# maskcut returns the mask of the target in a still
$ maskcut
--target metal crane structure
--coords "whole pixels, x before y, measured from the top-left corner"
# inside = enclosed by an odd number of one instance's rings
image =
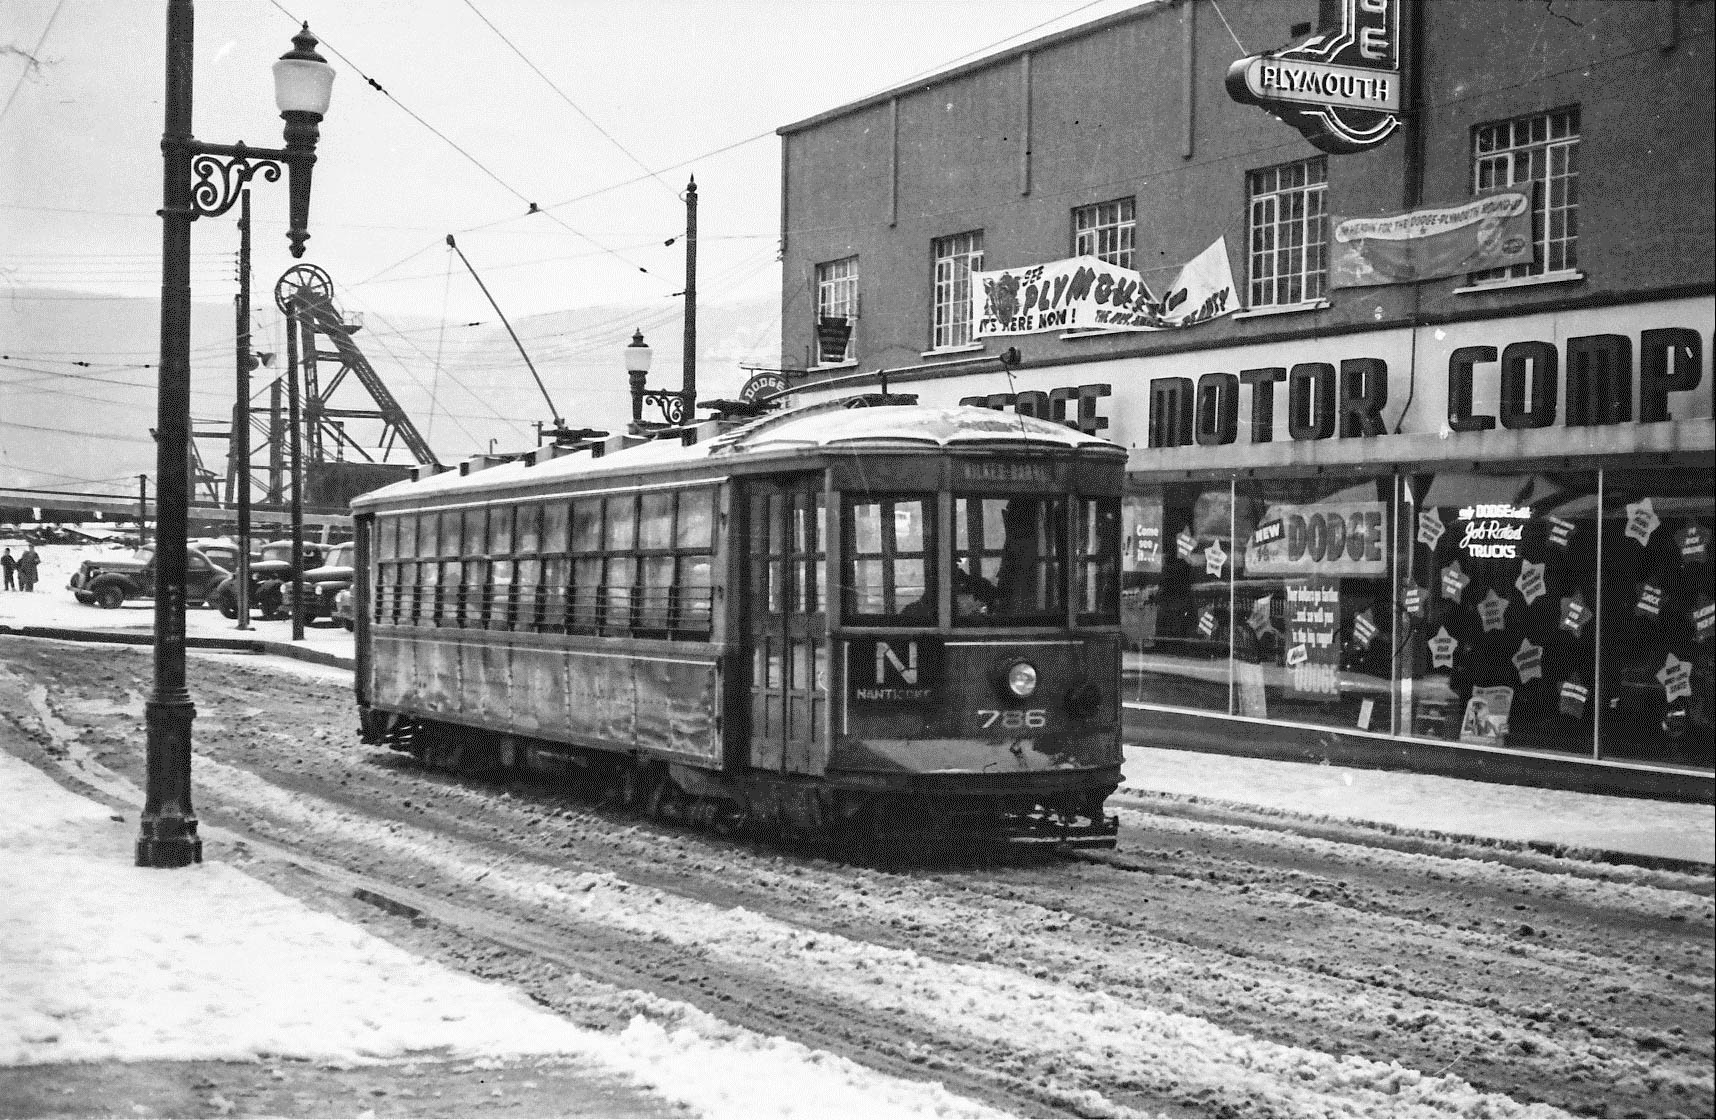
[[[225,499],[234,501],[240,469],[249,469],[253,488],[267,504],[282,504],[290,490],[290,380],[296,374],[301,403],[298,424],[308,503],[313,506],[344,505],[352,495],[405,476],[412,465],[442,466],[436,455],[366,357],[354,338],[362,324],[351,322],[335,301],[333,283],[327,273],[314,265],[298,264],[285,271],[274,288],[275,304],[287,318],[287,330],[297,332],[298,369],[260,385],[245,407],[251,435],[243,465],[236,438],[230,444]],[[266,363],[270,355],[265,355],[251,367]]]

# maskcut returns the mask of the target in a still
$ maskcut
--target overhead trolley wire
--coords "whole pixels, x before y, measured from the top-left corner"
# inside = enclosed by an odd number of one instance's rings
[[[554,215],[549,214],[460,145],[401,102],[375,79],[365,72],[324,38],[318,44],[352,68],[363,81],[385,97],[413,120],[452,148],[497,184],[528,206],[527,215],[541,213],[570,233],[645,274],[654,276],[649,269],[635,263]],[[277,0],[270,0],[273,6],[297,23],[302,22]]]
[[[556,93],[559,97],[617,149],[653,179],[677,198],[679,193],[634,154],[575,102],[503,33],[471,0],[465,0],[466,5],[506,46]]]
[[[32,70],[39,66],[38,56],[64,4],[64,0],[58,1],[34,47],[24,57],[24,63],[18,78],[0,111],[0,119],[4,119],[14,103],[18,93]]]

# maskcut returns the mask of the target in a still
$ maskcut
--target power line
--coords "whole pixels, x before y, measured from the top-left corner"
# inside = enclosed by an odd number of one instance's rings
[[[469,152],[396,98],[375,79],[366,73],[323,38],[319,44],[349,66],[368,84],[416,122],[452,148],[496,183],[528,206],[527,215],[541,213],[575,236],[579,237],[644,274],[653,275],[648,269],[629,261],[618,253],[554,215],[548,214]],[[277,0],[271,0],[272,5],[292,19],[295,24],[302,22]]]
[[[575,102],[479,10],[471,0],[464,0],[467,6],[522,61],[556,93],[559,97],[617,149],[648,175],[677,198],[679,193],[645,164]]]
[[[31,71],[39,65],[39,54],[64,4],[64,0],[58,1],[34,47],[25,57],[25,61],[18,78],[4,105],[0,107],[0,120],[4,119],[12,106],[18,93]]]

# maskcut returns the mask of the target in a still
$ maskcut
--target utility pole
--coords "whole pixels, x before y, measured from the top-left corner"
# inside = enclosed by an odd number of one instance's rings
[[[291,640],[297,642],[304,641],[304,631],[301,588],[297,586],[303,570],[303,519],[302,500],[303,480],[301,446],[302,441],[299,380],[300,372],[300,328],[302,305],[295,295],[288,302],[287,338],[288,352],[287,387],[291,494],[290,500],[292,587],[292,617]],[[305,323],[303,342],[309,346],[314,346],[314,337]]]
[[[697,198],[698,194],[694,176],[689,181],[685,196],[687,209],[684,323],[682,366],[682,397],[684,401],[686,422],[696,422],[696,299]]]
[[[140,549],[145,546],[147,539],[146,526],[147,504],[147,474],[138,474],[139,496],[138,521],[139,537],[138,545]]]
[[[250,396],[249,377],[252,365],[250,322],[250,190],[242,191],[239,224],[240,236],[239,289],[236,298],[236,401],[233,414],[231,445],[236,467],[234,479],[236,488],[238,549],[236,581],[237,630],[251,630],[249,610],[249,561],[251,530],[250,426]]]

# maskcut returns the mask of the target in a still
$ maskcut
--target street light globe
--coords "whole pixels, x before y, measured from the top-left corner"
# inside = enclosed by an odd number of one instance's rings
[[[624,349],[625,365],[629,373],[648,373],[651,363],[652,351],[643,338],[641,330],[636,330],[632,342]]]
[[[293,37],[294,49],[281,56],[273,65],[277,109],[283,115],[296,112],[312,114],[319,118],[325,116],[330,102],[335,71],[315,49],[318,43],[305,22],[299,34]]]

